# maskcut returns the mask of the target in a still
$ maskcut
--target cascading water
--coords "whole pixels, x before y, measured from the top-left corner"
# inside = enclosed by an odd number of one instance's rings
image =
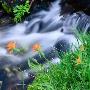
[[[82,13],[76,13],[72,15],[60,16],[60,11],[59,0],[58,0],[52,4],[49,11],[45,11],[43,10],[31,16],[26,18],[26,20],[22,23],[17,24],[8,28],[0,28],[0,64],[1,68],[0,69],[2,74],[2,69],[4,69],[8,67],[16,67],[16,68],[20,66],[21,69],[24,70],[29,69],[27,68],[28,63],[27,63],[28,58],[34,58],[40,63],[44,62],[42,61],[44,60],[40,58],[37,52],[33,52],[32,47],[34,44],[39,43],[41,46],[42,51],[44,52],[47,59],[52,60],[53,63],[57,62],[59,60],[57,55],[55,54],[54,50],[57,49],[57,51],[66,51],[72,44],[77,47],[78,47],[80,43],[81,45],[80,41],[78,45],[77,39],[75,35],[75,31],[76,32],[80,29],[84,32],[86,33],[89,29],[90,25],[89,16],[86,15]],[[7,43],[11,41],[13,41],[16,43],[16,47],[19,48],[24,48],[25,50],[26,51],[22,54],[14,54],[16,53],[9,54],[6,47]],[[23,74],[26,75],[26,79],[28,77],[26,73],[30,72],[28,71],[23,73]],[[70,48],[73,50],[74,50],[74,47]],[[2,78],[2,75],[0,75],[0,78]],[[3,90],[7,90],[4,88],[3,86]],[[63,45],[63,47],[59,46],[62,45]]]

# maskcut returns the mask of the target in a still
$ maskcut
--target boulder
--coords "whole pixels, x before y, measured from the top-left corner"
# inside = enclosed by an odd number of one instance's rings
[[[90,0],[61,0],[60,2],[61,10],[61,14],[71,13],[81,11],[88,15],[90,15]]]

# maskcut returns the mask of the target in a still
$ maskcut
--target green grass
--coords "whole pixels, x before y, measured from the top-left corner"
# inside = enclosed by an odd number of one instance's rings
[[[90,90],[90,35],[83,35],[85,36],[81,36],[84,48],[84,50],[82,49],[78,49],[74,52],[70,52],[63,54],[63,57],[60,63],[56,64],[52,64],[49,70],[48,71],[48,72],[43,71],[37,74],[37,75],[33,83],[31,84],[33,85],[28,85],[28,89],[26,90]],[[77,58],[80,57],[80,61],[79,64]]]

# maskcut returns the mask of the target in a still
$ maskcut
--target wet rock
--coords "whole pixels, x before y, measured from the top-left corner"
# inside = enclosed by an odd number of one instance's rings
[[[61,14],[70,13],[81,11],[87,14],[88,15],[90,15],[90,0],[61,0],[60,4],[61,8]]]
[[[0,90],[27,90],[27,85],[31,83],[32,83],[33,79],[34,81],[35,75],[29,71],[25,70],[26,71],[21,71],[17,68],[11,67],[5,67],[7,68],[2,68],[4,69],[0,70],[0,75],[1,85],[0,83],[1,89]]]
[[[7,16],[5,17],[0,18],[0,27],[8,25],[12,23],[12,21],[11,17]]]
[[[2,17],[3,13],[2,9],[1,11],[0,9],[0,17]]]
[[[48,10],[50,5],[51,5],[52,1],[53,2],[57,0],[34,0],[33,4],[32,5],[31,12],[34,13],[35,13],[41,10]]]
[[[1,80],[0,83],[0,90],[1,90],[2,82]]]

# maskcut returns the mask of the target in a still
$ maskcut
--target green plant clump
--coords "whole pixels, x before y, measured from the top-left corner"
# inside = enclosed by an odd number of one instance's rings
[[[10,5],[9,7],[5,1],[3,4],[2,2],[2,6],[3,8],[8,14],[12,12],[11,7],[10,9]]]
[[[29,0],[27,0],[24,5],[17,5],[17,6],[13,8],[14,16],[15,14],[14,20],[16,23],[21,21],[23,16],[26,14],[24,13],[31,13],[29,12],[30,8]]]
[[[63,54],[63,58],[60,63],[53,65],[51,65],[50,70],[49,68],[48,72],[42,71],[42,73],[38,73],[33,83],[31,84],[33,85],[28,85],[28,89],[26,90],[90,90],[90,38],[89,40],[90,35],[85,36],[85,34],[82,38],[83,46],[82,46],[74,52],[69,52],[64,55]]]

